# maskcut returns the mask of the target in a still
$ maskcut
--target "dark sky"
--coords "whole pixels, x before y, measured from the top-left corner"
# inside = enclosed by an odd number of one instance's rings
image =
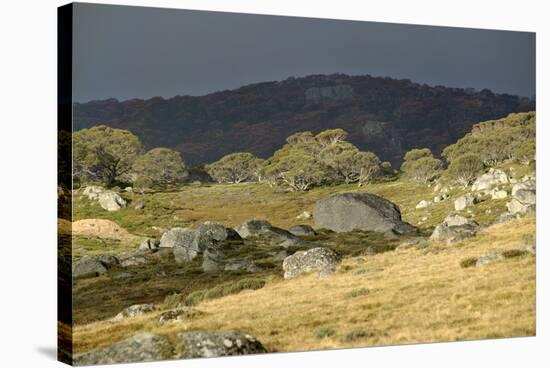
[[[86,4],[77,4],[75,8],[74,43],[74,98],[79,102],[114,97],[120,100],[158,96],[169,97],[176,95],[201,95],[220,90],[236,88],[249,83],[277,80],[314,74],[346,73],[352,75],[366,74],[410,79],[416,82],[453,87],[489,88],[495,92],[532,96],[535,92],[535,33],[500,31],[302,18],[207,12],[153,8]]]

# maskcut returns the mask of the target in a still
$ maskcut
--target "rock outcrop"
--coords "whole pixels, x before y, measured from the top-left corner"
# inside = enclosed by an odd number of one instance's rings
[[[94,350],[85,353],[74,355],[74,361],[75,365],[89,365],[110,364],[128,362],[135,362],[161,360],[168,359],[173,356],[173,349],[168,339],[162,336],[149,333],[145,333],[133,336],[125,340],[111,346]]]
[[[317,202],[313,213],[316,228],[323,228],[339,232],[349,232],[355,230],[361,230],[382,232],[409,233],[418,231],[411,225],[402,221],[399,207],[393,203],[381,197],[372,194],[359,192],[357,193],[340,193],[332,195]]]
[[[107,273],[108,269],[115,265],[119,264],[119,261],[117,257],[109,255],[104,255],[100,256],[85,256],[73,263],[72,268],[72,274],[74,278],[81,278],[94,277],[102,275]]]
[[[320,277],[326,277],[335,271],[337,266],[341,259],[340,256],[330,249],[321,247],[317,247],[306,251],[300,251],[286,258],[283,262],[284,278],[286,279],[296,277],[303,274],[314,272],[318,272]]]
[[[177,358],[203,358],[241,355],[266,353],[267,351],[263,345],[258,340],[252,336],[244,333],[234,331],[220,332],[193,331],[177,334],[176,352]]]
[[[482,175],[477,178],[472,185],[472,191],[488,191],[496,186],[509,183],[509,178],[507,174],[503,170],[491,168],[488,173]]]
[[[127,307],[123,310],[113,318],[116,322],[127,318],[131,318],[143,315],[154,311],[155,307],[154,304],[138,304]]]
[[[534,180],[530,180],[522,183],[515,184],[512,189],[512,200],[507,204],[508,212],[513,215],[519,214],[520,215],[530,213],[534,213],[536,210],[536,185]]]
[[[477,202],[477,198],[473,195],[468,193],[457,198],[454,203],[454,207],[456,211],[461,211],[473,205]]]

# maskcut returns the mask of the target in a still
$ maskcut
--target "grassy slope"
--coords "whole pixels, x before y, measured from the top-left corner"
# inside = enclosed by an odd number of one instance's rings
[[[535,219],[531,217],[505,224],[489,227],[476,237],[457,245],[450,246],[436,245],[420,250],[412,248],[365,257],[352,257],[345,260],[338,273],[322,281],[313,275],[291,280],[274,280],[261,290],[249,291],[199,304],[197,308],[205,314],[188,321],[161,326],[157,322],[156,314],[116,323],[105,321],[75,327],[75,351],[85,351],[96,347],[109,345],[139,331],[152,331],[172,337],[178,332],[197,329],[220,330],[237,329],[253,334],[265,344],[270,351],[291,351],[356,346],[364,346],[532,335],[535,333],[535,257],[530,255],[505,260],[481,267],[460,268],[460,260],[472,256],[476,257],[491,251],[524,247],[532,238],[535,231]],[[334,329],[334,336],[318,338],[318,330],[324,328]],[[365,288],[371,292],[352,298],[351,293]]]

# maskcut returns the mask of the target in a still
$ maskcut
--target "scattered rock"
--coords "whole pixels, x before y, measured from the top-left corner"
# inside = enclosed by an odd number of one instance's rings
[[[313,216],[309,211],[305,211],[303,212],[297,216],[296,215],[296,219],[303,220],[311,219]]]
[[[177,335],[178,342],[176,346],[177,358],[191,358],[231,356],[239,355],[267,353],[267,351],[261,343],[257,339],[250,335],[235,331],[221,332],[194,331],[190,332],[181,333]]]
[[[494,222],[495,224],[504,223],[511,221],[517,218],[516,215],[507,212],[500,215],[496,218]]]
[[[474,226],[479,226],[479,224],[473,220],[457,214],[453,214],[455,215],[450,215],[445,218],[444,223],[450,227],[457,226],[469,225]]]
[[[145,239],[140,245],[138,249],[143,250],[155,250],[159,249],[160,245],[160,241],[158,239],[148,238],[149,239]]]
[[[184,306],[177,307],[178,308],[161,313],[159,317],[159,323],[162,324],[176,322],[193,318],[194,317],[203,314],[203,313],[193,308]]]
[[[89,365],[110,364],[128,362],[152,361],[168,359],[173,356],[173,350],[167,338],[158,335],[146,333],[133,336],[123,341],[109,347],[93,350],[85,353],[74,355],[74,365]]]
[[[430,205],[430,202],[425,200],[420,201],[418,204],[417,204],[415,208],[417,209],[421,209],[426,208]]]
[[[494,190],[489,193],[491,195],[491,199],[503,199],[507,197],[507,192],[504,190]]]
[[[451,243],[461,241],[465,239],[476,235],[476,231],[475,227],[469,225],[455,226],[449,226],[445,223],[437,225],[430,237],[431,241]]]
[[[503,170],[491,168],[488,173],[482,175],[475,180],[472,186],[472,191],[487,191],[501,184],[505,184],[509,183],[509,178],[507,174]]]
[[[448,195],[446,194],[440,194],[442,195],[438,195],[433,198],[433,202],[436,203],[442,202],[443,201],[448,198]]]
[[[285,247],[296,245],[302,242],[300,238],[285,230],[272,226],[269,222],[261,220],[247,220],[240,225],[235,229],[242,238],[259,237],[265,240],[272,245],[277,245]]]
[[[120,265],[125,268],[127,267],[139,265],[148,263],[149,261],[142,254],[138,253],[126,253],[128,254],[120,255],[119,257],[120,261]]]
[[[248,260],[236,260],[238,261],[233,261],[226,264],[224,268],[225,271],[244,271],[252,273],[259,272],[262,270],[261,268],[252,261]]]
[[[223,255],[220,251],[213,248],[206,248],[203,253],[203,259],[202,268],[204,272],[217,272],[225,269],[226,263],[225,265],[225,260]]]
[[[512,196],[515,196],[516,192],[520,190],[529,190],[536,191],[536,182],[537,181],[530,179],[514,185],[511,192]]]
[[[284,279],[293,278],[306,273],[315,272],[319,272],[319,277],[324,277],[329,275],[335,271],[337,265],[341,259],[335,252],[327,248],[319,247],[304,251],[299,251],[283,260]]]
[[[73,263],[72,269],[72,273],[74,278],[78,278],[95,277],[107,273],[109,267],[119,262],[116,257],[112,256],[104,255],[106,256],[85,256],[81,258],[77,261]]]
[[[296,225],[289,228],[288,231],[290,233],[297,236],[313,236],[317,235],[317,234],[311,226],[307,225]]]
[[[87,197],[91,200],[95,200],[99,199],[99,194],[103,193],[106,190],[102,187],[100,186],[89,186],[85,188],[84,189],[82,193],[82,194]]]
[[[466,194],[464,195],[459,197],[455,200],[454,205],[456,211],[461,211],[472,205],[474,205],[477,201],[476,197],[474,195],[470,194]]]
[[[247,220],[241,224],[237,227],[235,229],[240,236],[245,239],[252,236],[258,236],[265,230],[272,228],[272,224],[267,221],[263,220]]]
[[[314,213],[315,227],[329,229],[338,232],[349,232],[355,230],[361,230],[382,232],[393,231],[400,234],[414,232],[418,231],[415,227],[402,221],[399,207],[393,203],[381,197],[367,193],[338,193],[318,201],[315,206]]]
[[[476,263],[476,267],[478,267],[486,265],[503,259],[503,255],[496,253],[489,253],[479,257]]]
[[[116,322],[127,318],[131,318],[143,315],[147,313],[154,312],[155,308],[154,304],[138,304],[127,307],[123,310],[113,318]]]
[[[106,210],[111,212],[113,211],[117,211],[123,208],[126,208],[127,202],[118,194],[112,191],[105,191],[100,193],[98,197],[99,203],[102,208]]]
[[[140,201],[135,202],[133,206],[134,209],[139,210],[144,209],[145,207],[145,206],[144,202],[140,200]]]

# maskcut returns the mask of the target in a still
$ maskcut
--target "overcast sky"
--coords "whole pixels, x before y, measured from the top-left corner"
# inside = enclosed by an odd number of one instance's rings
[[[495,92],[532,96],[535,92],[535,33],[482,30],[286,17],[88,4],[76,4],[74,15],[74,99],[80,102],[113,97],[120,100],[158,96],[201,95],[220,90],[236,88],[249,83],[277,80],[314,74],[346,73],[352,75],[366,74],[410,79],[416,82],[453,87],[489,88]]]

